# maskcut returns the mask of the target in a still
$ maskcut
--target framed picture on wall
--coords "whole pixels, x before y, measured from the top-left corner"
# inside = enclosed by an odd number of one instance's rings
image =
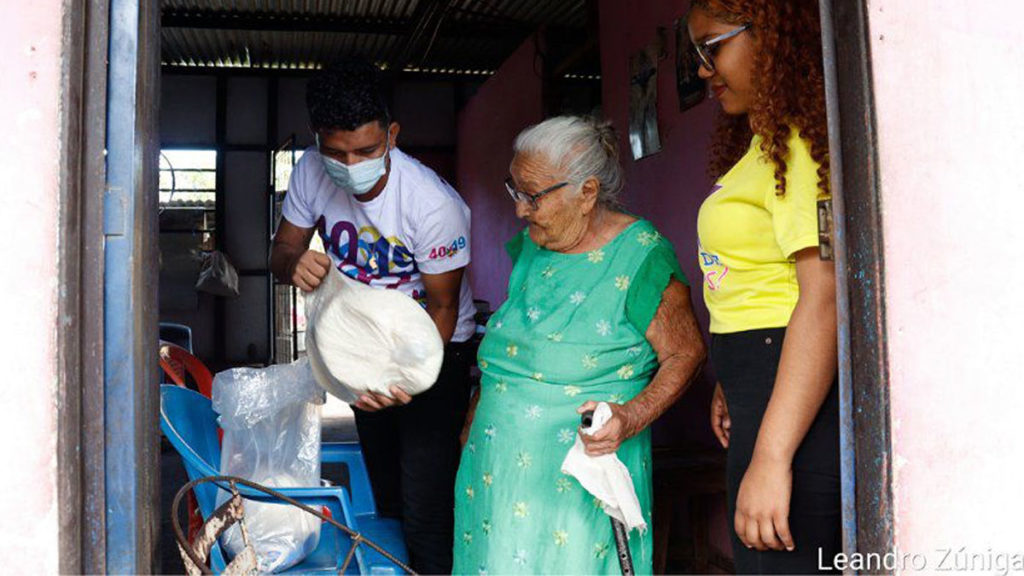
[[[685,18],[681,18],[676,21],[675,27],[676,51],[676,81],[680,112],[685,111],[700,103],[706,98],[707,90],[705,81],[698,76],[699,62],[696,52],[691,42]]]
[[[646,48],[632,55],[630,65],[629,140],[633,158],[638,159],[651,155],[661,150],[661,146],[657,120],[657,68],[664,44],[661,33]]]

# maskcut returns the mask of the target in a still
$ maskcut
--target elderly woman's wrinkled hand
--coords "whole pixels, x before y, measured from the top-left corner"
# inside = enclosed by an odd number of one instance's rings
[[[639,432],[636,423],[637,419],[628,406],[621,404],[608,403],[613,415],[601,429],[592,435],[584,433],[581,426],[579,435],[584,445],[586,454],[590,456],[596,456],[615,453],[622,443]],[[578,414],[582,414],[587,411],[594,411],[599,403],[592,401],[588,401],[576,409]]]

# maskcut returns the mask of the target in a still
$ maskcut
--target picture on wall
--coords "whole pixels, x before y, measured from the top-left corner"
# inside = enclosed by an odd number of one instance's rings
[[[657,120],[657,68],[664,44],[661,33],[658,37],[644,49],[634,54],[630,59],[630,95],[629,118],[629,140],[633,158],[638,159],[651,155],[661,150],[661,146]]]
[[[675,24],[676,54],[676,80],[680,112],[685,111],[700,103],[706,98],[707,90],[705,81],[699,77],[698,72],[700,64],[696,52],[690,39],[685,18],[680,18]]]

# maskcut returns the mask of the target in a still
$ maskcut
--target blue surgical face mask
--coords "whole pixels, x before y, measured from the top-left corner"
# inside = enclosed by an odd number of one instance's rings
[[[335,185],[352,195],[362,195],[370,191],[385,174],[387,170],[386,162],[390,149],[390,137],[386,142],[386,151],[381,157],[362,161],[351,165],[347,165],[326,155],[321,154],[327,175]],[[316,139],[319,150],[319,139],[317,135]]]

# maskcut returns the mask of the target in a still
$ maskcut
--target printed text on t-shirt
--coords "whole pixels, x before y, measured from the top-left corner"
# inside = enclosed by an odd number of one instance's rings
[[[430,260],[449,257],[454,257],[458,252],[466,247],[466,240],[463,235],[449,245],[444,245],[433,248],[428,257]]]
[[[337,221],[328,235],[325,220],[322,216],[316,224],[327,251],[335,256],[340,263],[338,267],[341,272],[364,283],[390,288],[394,288],[411,281],[414,275],[418,274],[418,268],[412,252],[396,237],[384,238],[374,226],[364,226],[357,230],[353,223],[346,221]]]
[[[709,290],[716,291],[721,287],[723,280],[729,271],[729,267],[722,262],[719,256],[705,251],[702,245],[698,243],[699,252],[701,260],[701,267],[704,274],[705,283]]]

